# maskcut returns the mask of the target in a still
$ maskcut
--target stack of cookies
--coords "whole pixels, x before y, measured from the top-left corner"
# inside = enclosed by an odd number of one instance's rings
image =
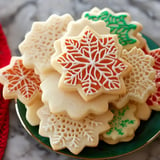
[[[22,57],[12,57],[10,64],[0,70],[0,82],[4,85],[3,94],[4,98],[9,99],[18,99],[25,104],[27,110],[26,114],[26,118],[30,124],[34,126],[39,125],[39,133],[41,136],[48,137],[53,150],[69,149],[74,154],[79,154],[85,146],[96,147],[101,140],[109,144],[115,144],[132,140],[139,125],[141,120],[148,120],[152,110],[160,111],[160,49],[150,50],[145,40],[141,34],[142,26],[139,22],[132,21],[130,15],[124,12],[116,13],[107,8],[101,10],[96,7],[91,10],[83,13],[81,19],[75,20],[68,14],[60,16],[56,15],[51,16],[44,22],[34,22],[30,32],[26,34],[24,41],[19,46]]]

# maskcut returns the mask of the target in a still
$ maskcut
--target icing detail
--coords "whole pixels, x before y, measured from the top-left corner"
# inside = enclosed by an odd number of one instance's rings
[[[116,46],[115,39],[115,35],[107,35],[104,37],[99,37],[92,31],[87,27],[85,29],[81,38],[77,40],[78,39],[65,39],[66,54],[65,52],[58,57],[57,62],[60,63],[63,68],[65,72],[64,79],[64,83],[68,85],[76,86],[76,85],[80,84],[85,95],[91,95],[98,92],[98,90],[99,90],[103,87],[105,91],[116,90],[121,89],[121,85],[119,77],[127,68],[128,66],[118,59],[119,48],[118,47],[120,46]]]
[[[48,106],[44,106],[39,109],[37,113],[40,119],[39,133],[42,136],[48,137],[51,145],[54,150],[58,150],[62,149],[67,148],[73,153],[76,154],[80,153],[85,146],[93,146],[93,147],[97,146],[97,145],[99,141],[99,134],[104,132],[110,128],[109,124],[108,123],[112,120],[113,116],[112,112],[109,111],[97,116],[90,114],[82,119],[80,120],[74,120],[70,118],[67,114],[62,113],[58,114],[54,114],[50,111]]]
[[[106,132],[107,135],[111,135],[114,131],[116,131],[118,135],[124,135],[124,128],[128,127],[128,125],[131,125],[135,123],[135,120],[132,120],[131,118],[131,120],[127,118],[126,120],[125,116],[127,111],[131,109],[127,106],[125,107],[120,110],[114,109],[112,107],[111,111],[114,115],[114,116],[111,122],[109,122],[110,126],[111,126],[110,130]]]
[[[106,23],[106,27],[109,27],[112,34],[117,34],[119,39],[119,43],[124,46],[128,44],[133,44],[137,42],[137,39],[129,35],[129,32],[133,31],[131,30],[136,30],[137,26],[134,24],[128,24],[126,20],[128,16],[129,15],[122,13],[124,14],[115,15],[111,13],[108,11],[104,11],[97,15],[91,15],[90,13],[86,13],[84,17],[89,18],[87,19],[95,21],[102,20]]]
[[[154,81],[155,77],[155,71],[152,66],[153,66],[154,62],[153,58],[151,56],[145,55],[145,54],[141,49],[137,49],[135,46],[133,49],[128,52],[125,50],[123,50],[122,54],[122,58],[132,65],[132,70],[129,74],[129,75],[124,78],[125,86],[126,84],[127,93],[124,95],[120,96],[120,98],[119,100],[114,102],[115,105],[119,108],[123,107],[129,100],[133,100],[137,102],[144,103],[147,99],[150,93],[152,93],[155,89],[155,85]]]
[[[113,118],[111,112],[106,113],[100,116],[89,115],[82,119],[77,121],[72,119],[65,114],[54,114],[50,112],[48,107],[44,106],[38,110],[38,115],[41,121],[40,126],[40,133],[43,137],[43,135],[47,135],[50,139],[51,145],[55,148],[60,149],[66,147],[72,151],[73,152],[79,152],[86,145],[91,146],[97,144],[99,139],[99,133],[106,131],[109,127],[108,122]]]
[[[94,121],[93,117],[88,117],[80,121],[75,121],[71,119],[67,116],[62,114],[56,115],[50,114],[50,115],[47,120],[47,126],[43,126],[46,132],[54,132],[54,134],[52,138],[53,144],[65,143],[70,142],[69,146],[72,147],[78,147],[81,142],[81,138],[79,138],[84,136],[87,140],[87,141],[92,142],[94,141],[94,131],[97,126],[101,126],[102,124],[103,123]],[[87,127],[90,126],[89,128]]]
[[[40,79],[38,75],[36,75],[33,69],[28,69],[24,67],[21,59],[17,59],[14,63],[13,67],[2,72],[2,74],[5,78],[7,81],[7,86],[8,92],[15,93],[21,96],[27,100],[28,100],[38,92],[41,92],[40,87]]]
[[[150,95],[146,102],[149,106],[158,105],[160,105],[160,72],[159,70],[159,74],[157,70],[156,75],[156,81],[155,79],[156,87],[156,92]]]
[[[50,66],[50,59],[51,55],[53,55],[55,51],[54,46],[54,41],[58,39],[63,36],[66,30],[68,24],[71,19],[71,17],[67,15],[61,16],[51,15],[53,16],[49,17],[47,21],[43,22],[37,22],[33,23],[33,25],[31,31],[26,35],[25,40],[21,43],[19,47],[21,52],[24,56],[25,57],[24,60],[26,66],[36,66],[36,67],[40,73],[41,72],[47,68],[51,67]]]
[[[147,100],[146,103],[150,106],[156,105],[160,105],[160,49],[155,49],[157,50],[150,51],[149,54],[150,55],[155,59],[155,62],[153,67],[156,71],[156,77],[155,81],[156,85],[156,92],[152,94],[151,95]]]
[[[149,56],[150,55],[154,58],[155,62],[153,68],[157,70],[158,72],[159,70],[158,74],[160,71],[160,49],[155,49],[157,50],[152,50],[149,52]]]

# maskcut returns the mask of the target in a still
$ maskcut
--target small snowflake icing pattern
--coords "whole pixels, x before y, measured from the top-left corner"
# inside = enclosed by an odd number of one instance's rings
[[[129,103],[121,109],[117,109],[113,106],[110,107],[111,112],[115,115],[114,116],[111,122],[109,122],[110,126],[111,126],[110,130],[102,134],[102,139],[107,143],[111,144],[115,144],[119,142],[122,142],[130,140],[134,137],[135,132],[138,127],[140,123],[139,119],[136,118],[135,114],[136,110],[136,106],[134,104],[130,103]]]
[[[127,91],[126,94],[122,95],[119,96],[119,99],[113,102],[114,104],[117,108],[121,108],[125,105],[131,100],[136,102],[139,103],[145,103],[149,96],[156,90],[155,82],[155,75],[156,73],[153,67],[154,63],[154,58],[148,55],[147,55],[139,48],[137,48],[135,47],[130,50],[131,51],[123,50],[121,57],[122,55],[122,58],[132,65],[132,70],[129,74],[129,75],[124,78],[124,80],[126,87]]]
[[[53,56],[53,61],[52,63],[54,68],[59,71],[62,75],[60,81],[59,86],[71,90],[75,90],[76,87],[83,99],[87,101],[103,93],[116,94],[120,94],[125,93],[125,86],[123,80],[123,76],[125,76],[131,71],[131,66],[127,62],[120,58],[121,50],[121,45],[117,41],[117,36],[109,34],[110,35],[100,35],[93,30],[89,27],[85,27],[82,31],[80,35],[76,37],[62,39],[62,44],[64,45],[62,53],[55,53],[55,59]]]
[[[40,121],[39,134],[50,139],[50,143],[53,149],[55,150],[59,150],[64,148],[68,148],[73,154],[78,154],[82,151],[85,146],[89,146],[93,147],[98,145],[99,141],[99,134],[100,134],[106,131],[110,128],[109,123],[113,117],[113,114],[109,111],[102,115],[97,116],[91,115],[89,115],[83,119],[79,121],[73,120],[65,114],[54,114],[49,111],[49,107],[45,106],[44,106],[38,110],[38,115],[40,119]]]
[[[148,98],[146,102],[148,106],[152,108],[153,110],[160,111],[160,48],[157,49],[149,51],[149,55],[150,55],[154,58],[155,62],[154,66],[153,67],[156,71],[156,77],[155,81],[156,85],[156,89],[155,93],[152,93],[149,98]]]
[[[139,32],[142,30],[142,26],[140,23],[133,21],[131,21],[131,18],[129,14],[125,12],[115,13],[111,10],[107,8],[105,8],[102,10],[99,9],[95,7],[96,8],[94,8],[88,12],[84,12],[82,16],[82,18],[86,18],[93,21],[99,21],[101,20],[105,22],[106,23],[106,27],[110,28],[111,35],[112,34],[117,34],[118,36],[119,42],[124,48],[128,50],[135,46],[142,48],[145,44],[145,40],[144,40]]]
[[[25,104],[30,104],[32,103],[34,99],[41,96],[41,92],[40,85],[41,82],[39,76],[35,74],[34,70],[32,69],[25,68],[22,61],[23,61],[22,58],[16,57],[12,57],[11,62],[8,66],[5,67],[0,70],[0,81],[4,86],[3,92],[3,96],[7,99],[17,98],[20,99],[21,102]]]
[[[52,69],[51,65],[50,64],[50,56],[53,55],[55,51],[54,46],[54,41],[58,39],[63,36],[66,31],[67,26],[69,22],[73,20],[71,16],[68,14],[66,14],[62,16],[55,15],[51,15],[47,20],[48,21],[40,22],[34,22],[32,26],[31,31],[27,34],[26,35],[24,41],[19,45],[19,49],[21,53],[23,56],[24,62],[23,62],[26,67],[29,68],[35,68],[37,73],[44,73]]]

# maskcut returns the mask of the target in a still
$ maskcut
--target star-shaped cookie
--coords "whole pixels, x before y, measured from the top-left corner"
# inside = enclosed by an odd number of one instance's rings
[[[131,66],[127,62],[120,58],[121,50],[121,45],[116,41],[118,40],[116,35],[100,35],[91,28],[86,26],[78,36],[67,38],[63,38],[59,40],[61,47],[62,53],[58,51],[61,49],[57,49],[55,53],[52,57],[52,64],[54,68],[62,74],[59,84],[59,87],[64,88],[70,90],[78,90],[83,99],[87,101],[103,93],[110,94],[120,94],[125,93],[125,87],[123,77],[127,75],[131,71]]]
[[[68,14],[66,14],[62,16],[54,15],[50,16],[47,20],[48,21],[40,22],[34,22],[30,32],[27,34],[26,35],[24,40],[19,46],[20,51],[23,56],[24,60],[24,65],[29,68],[35,68],[37,73],[43,73],[47,71],[52,69],[52,68],[50,64],[50,56],[54,54],[55,51],[54,46],[54,41],[58,39],[63,36],[63,35],[66,31],[68,23],[73,20],[71,16]]]
[[[56,115],[50,112],[48,106],[44,106],[38,110],[38,114],[40,119],[39,133],[43,136],[49,138],[50,142],[51,145],[54,150],[59,150],[64,148],[68,148],[71,152],[75,154],[79,154],[85,146],[97,146],[99,142],[99,134],[104,132],[110,128],[109,123],[113,117],[113,114],[109,111],[102,115],[97,116],[93,115],[89,115],[83,119],[78,121],[72,119],[65,114],[58,114]]]
[[[3,94],[4,98],[9,99],[16,98],[20,99],[21,102],[25,104],[31,104],[34,99],[41,96],[41,92],[40,85],[41,81],[40,80],[39,75],[35,74],[34,70],[33,69],[29,69],[25,67],[24,67],[22,58],[20,57],[12,57],[11,61],[9,65],[1,69],[0,70],[0,82],[4,85]]]
[[[129,100],[132,100],[139,103],[145,103],[150,94],[154,92],[156,88],[155,83],[155,71],[153,68],[154,62],[154,58],[148,55],[144,55],[146,54],[140,49],[138,49],[135,47],[130,50],[131,51],[123,50],[122,55],[123,59],[124,59],[129,63],[132,65],[132,70],[129,75],[124,78],[126,79],[124,79],[127,91],[126,94],[120,96],[119,100],[112,102],[114,103],[116,107],[121,108],[129,102]]]
[[[140,123],[139,119],[137,118],[135,114],[136,114],[136,106],[134,104],[130,103],[129,103],[122,108],[123,109],[118,109],[113,106],[110,106],[110,108],[114,116],[111,122],[109,122],[109,123],[111,127],[108,131],[102,134],[102,139],[107,143],[111,144],[115,144],[119,142],[128,141],[132,139],[130,138],[133,138],[135,134],[135,132],[138,127]]]

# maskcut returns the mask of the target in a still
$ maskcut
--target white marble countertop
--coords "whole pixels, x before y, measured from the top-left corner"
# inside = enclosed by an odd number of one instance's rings
[[[61,15],[65,13],[70,13],[75,19],[80,18],[82,12],[96,6],[100,8],[108,7],[112,9],[116,12],[121,11],[128,11],[131,15],[133,19],[142,23],[144,27],[143,32],[144,33],[149,36],[160,45],[160,8],[160,0],[0,0],[0,21],[6,34],[8,41],[10,47],[13,55],[20,55],[18,49],[18,45],[24,38],[25,33],[30,30],[33,21],[46,20],[48,16],[54,13]],[[4,160],[75,160],[75,159],[60,155],[46,149],[33,139],[25,130],[21,124],[16,114],[13,100],[10,106],[10,129],[8,143],[4,157]],[[132,159],[143,160],[160,160],[160,138],[149,145],[143,149],[126,157],[120,158],[117,160],[128,160]]]

